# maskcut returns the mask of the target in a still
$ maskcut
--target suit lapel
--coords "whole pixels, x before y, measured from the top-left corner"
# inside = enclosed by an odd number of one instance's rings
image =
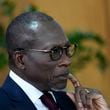
[[[10,110],[36,110],[35,106],[33,104],[27,96],[17,84],[8,76],[2,88],[3,88],[3,89],[6,93],[8,96],[10,100],[10,104],[12,109]]]

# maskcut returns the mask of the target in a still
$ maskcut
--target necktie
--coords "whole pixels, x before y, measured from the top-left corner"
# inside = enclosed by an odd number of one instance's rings
[[[55,102],[51,94],[46,92],[47,93],[43,93],[45,94],[40,97],[40,98],[42,102],[45,106],[49,108],[49,110],[59,110],[59,108],[57,104]]]

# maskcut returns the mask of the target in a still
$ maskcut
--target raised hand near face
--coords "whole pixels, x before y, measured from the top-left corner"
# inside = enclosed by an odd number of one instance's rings
[[[94,89],[87,88],[83,87],[77,79],[77,78],[72,75],[72,74],[69,74],[69,78],[73,85],[75,89],[75,93],[67,93],[67,94],[73,101],[76,105],[77,109],[78,110],[109,110],[109,109],[105,100],[103,96],[98,90]]]

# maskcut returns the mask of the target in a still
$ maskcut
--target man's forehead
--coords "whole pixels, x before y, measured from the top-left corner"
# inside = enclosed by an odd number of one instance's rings
[[[70,42],[68,41],[60,41],[56,42],[48,42],[47,41],[46,46],[50,47],[48,46],[64,46],[70,44]]]
[[[60,26],[59,24],[54,21],[48,22],[41,22],[33,20],[29,23],[28,22],[28,26],[27,26],[29,30],[33,31],[32,36],[31,36],[34,41],[35,39],[34,44],[35,44],[34,46],[42,47],[41,45],[48,47],[57,46],[57,45],[61,46],[60,45],[62,46],[68,44],[68,40],[63,30]]]
[[[67,39],[67,41],[63,41],[53,42],[49,41],[44,43],[44,45],[42,45],[42,49],[50,49],[54,47],[60,46],[61,47],[68,45],[70,45],[70,43]]]

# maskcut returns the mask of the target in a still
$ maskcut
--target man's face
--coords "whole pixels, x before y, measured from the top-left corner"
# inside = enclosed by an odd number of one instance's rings
[[[36,51],[27,51],[24,58],[25,72],[26,80],[27,80],[32,84],[39,89],[43,91],[53,89],[58,89],[56,90],[63,89],[66,87],[67,79],[67,77],[69,73],[68,67],[70,63],[70,58],[67,56],[66,55],[64,50],[63,53],[60,59],[55,61],[51,58],[49,53],[42,52]],[[54,25],[48,23],[43,26],[42,25],[38,28],[40,29],[35,31],[39,31],[38,34],[34,35],[35,38],[34,45],[35,46],[31,47],[32,49],[41,50],[51,50],[52,48],[59,47],[63,47],[67,45],[69,43],[67,38],[66,38],[64,33],[61,28],[57,25],[56,24]]]

